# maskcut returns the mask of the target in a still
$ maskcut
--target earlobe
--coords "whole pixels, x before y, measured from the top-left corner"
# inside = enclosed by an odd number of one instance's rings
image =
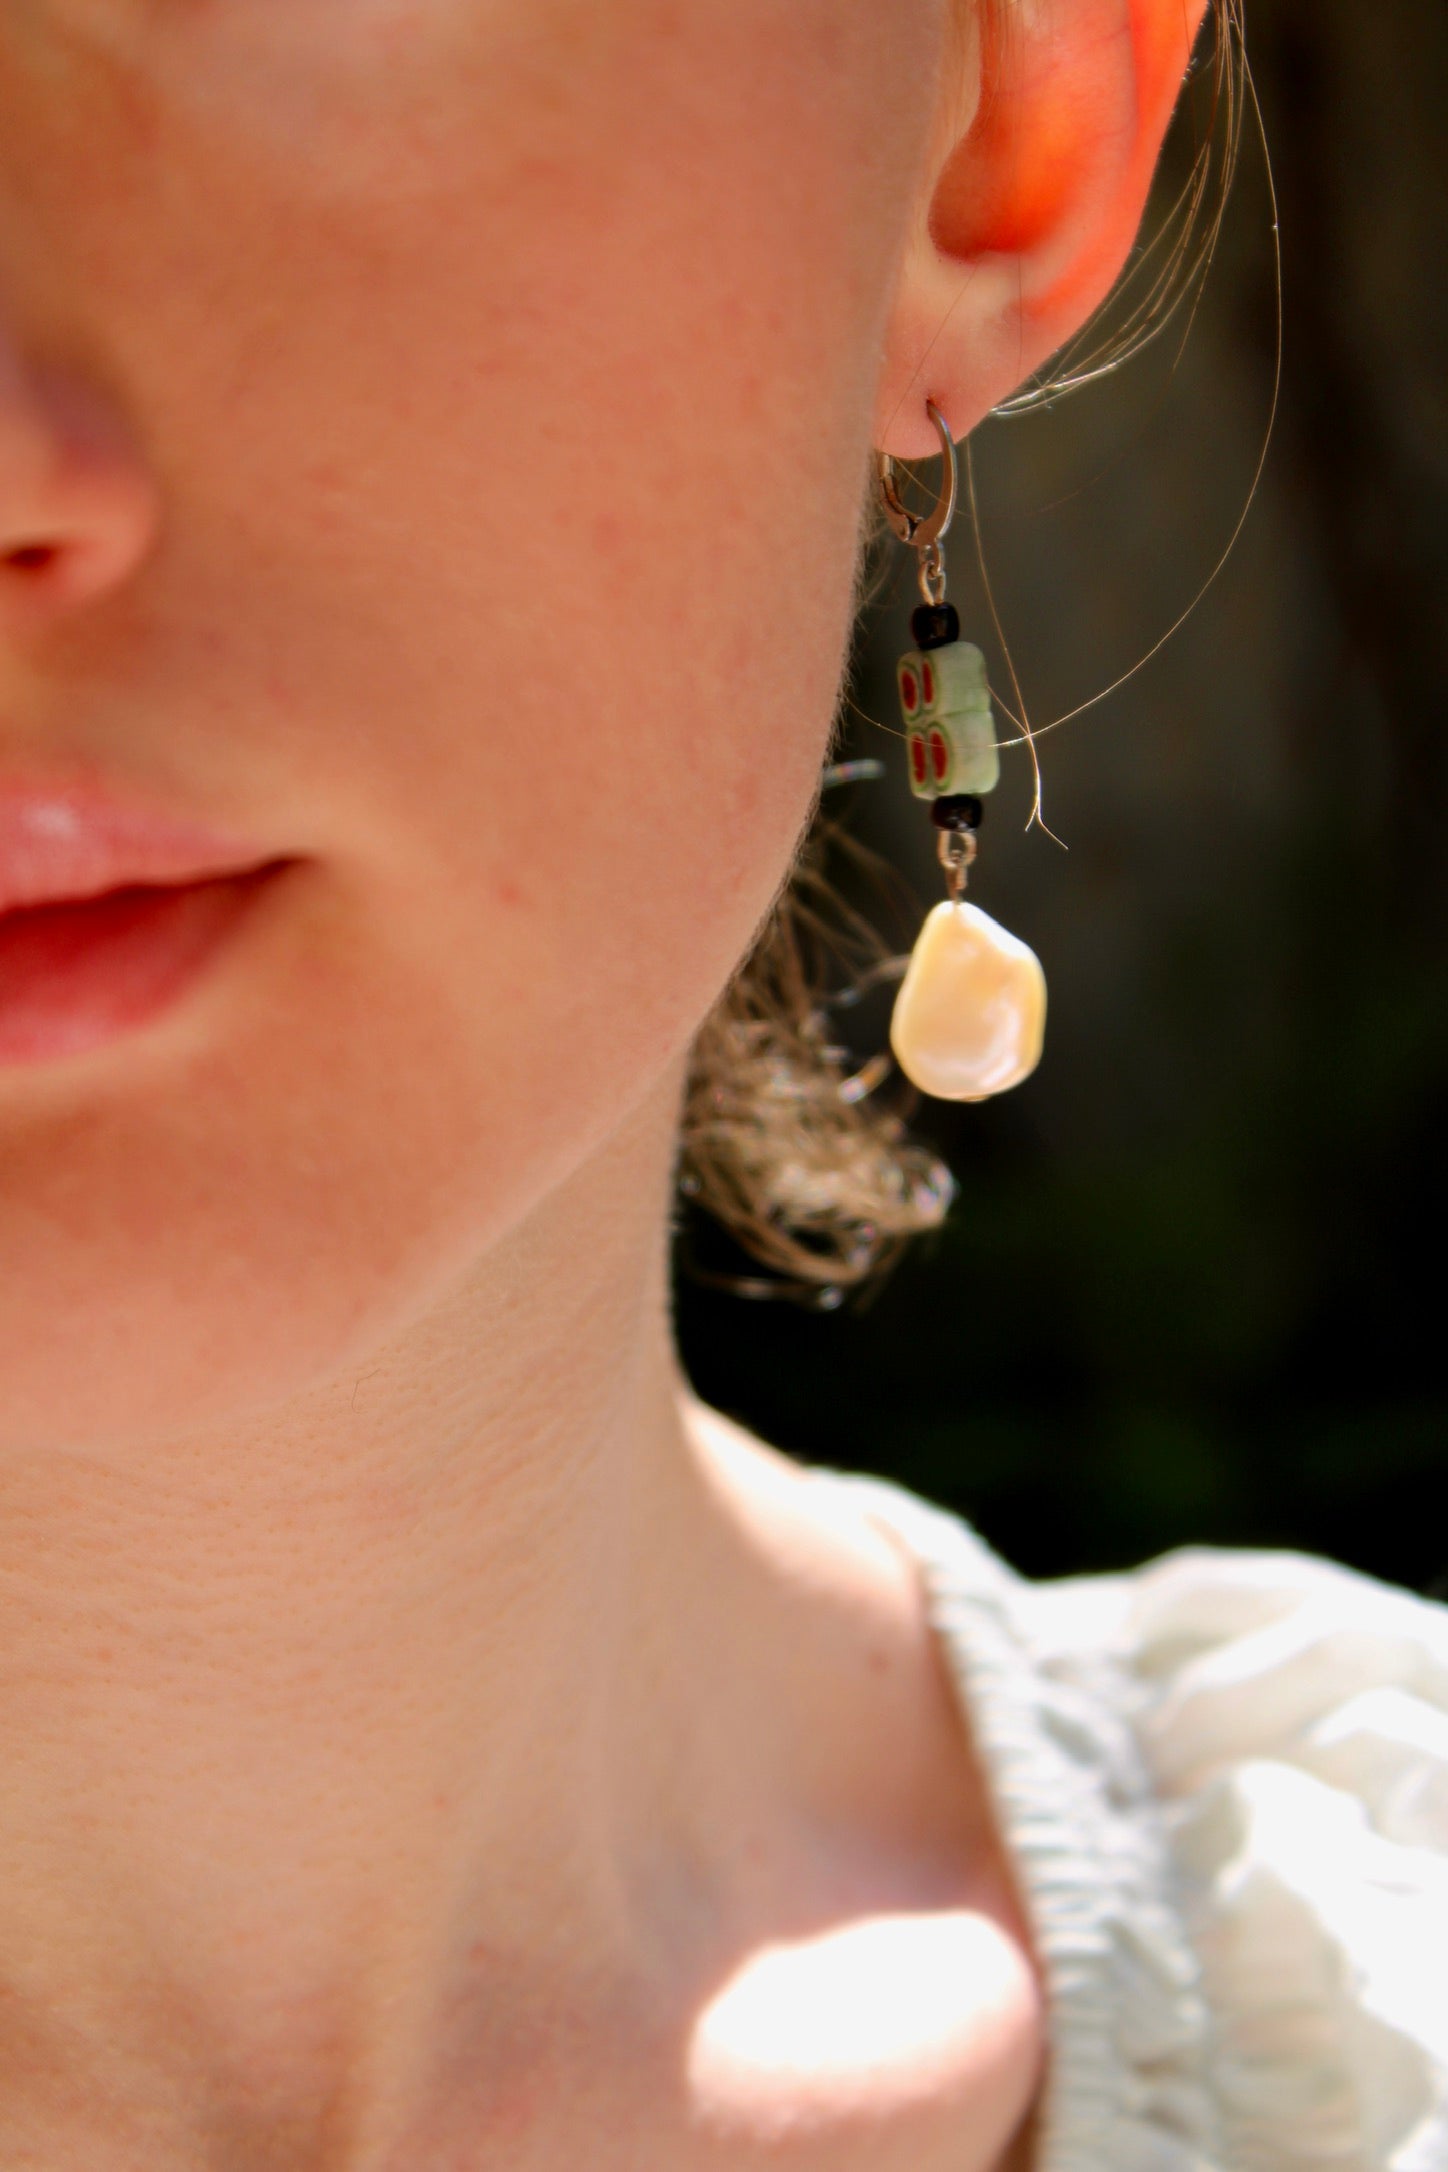
[[[876,444],[899,457],[920,457],[932,449],[925,399],[935,399],[960,437],[1069,339],[1109,292],[1129,254],[1206,0],[967,0],[984,9],[977,41],[978,91],[968,125],[941,143],[901,271],[889,331],[876,411]],[[945,109],[961,104],[959,84],[946,84]]]

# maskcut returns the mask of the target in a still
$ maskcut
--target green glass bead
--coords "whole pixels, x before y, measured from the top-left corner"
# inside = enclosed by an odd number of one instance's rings
[[[943,795],[984,795],[995,788],[1000,775],[999,754],[983,655],[972,643],[957,642],[938,649],[910,651],[900,659],[897,678],[907,735],[911,789],[918,798],[933,799]]]

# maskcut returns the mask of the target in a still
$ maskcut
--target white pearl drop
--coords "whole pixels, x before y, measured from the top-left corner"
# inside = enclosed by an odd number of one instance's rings
[[[971,903],[938,903],[925,920],[895,1002],[890,1031],[891,1045],[903,1072],[923,1093],[945,1100],[979,1100],[1017,1085],[1036,1068],[1042,1051],[1047,991],[1041,965],[1030,948]]]

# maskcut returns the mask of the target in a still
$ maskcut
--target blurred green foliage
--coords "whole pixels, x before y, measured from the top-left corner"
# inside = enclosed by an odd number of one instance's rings
[[[996,1104],[917,1112],[962,1185],[951,1219],[867,1306],[823,1314],[742,1300],[679,1276],[679,1339],[701,1394],[806,1458],[883,1471],[962,1510],[1021,1568],[1040,1575],[1125,1563],[1192,1540],[1321,1550],[1419,1588],[1448,1592],[1448,1414],[1441,1258],[1448,1200],[1448,343],[1447,13],[1416,1],[1254,0],[1247,31],[1280,193],[1286,335],[1282,405],[1264,484],[1231,564],[1182,632],[1126,689],[1043,743],[1047,818],[1070,852],[1024,828],[1030,778],[1018,755],[993,806],[973,895],[1036,945],[1052,986],[1046,1063],[1036,1080]],[[1050,720],[1147,651],[1209,570],[1248,489],[1270,398],[1275,342],[1269,200],[1250,151],[1202,309],[1182,355],[1167,341],[1116,379],[1037,418],[986,425],[976,449],[990,574],[1035,721]],[[851,825],[935,896],[930,831],[905,788],[893,723],[893,665],[910,605],[910,567],[896,563],[859,639],[847,752],[885,756],[889,780],[852,789]],[[955,539],[951,590],[1003,685],[968,533]],[[727,1265],[727,1247],[692,1229],[690,1241]]]

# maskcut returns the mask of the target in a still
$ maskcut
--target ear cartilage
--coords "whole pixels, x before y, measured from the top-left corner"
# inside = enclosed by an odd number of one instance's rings
[[[974,1101],[1002,1092],[1028,1077],[1041,1059],[1046,1007],[1045,975],[1033,951],[964,897],[968,875],[976,857],[984,798],[999,782],[1000,762],[984,657],[977,647],[961,640],[958,612],[945,598],[945,567],[940,545],[955,505],[956,478],[953,440],[938,407],[926,402],[946,463],[947,486],[934,513],[922,521],[906,510],[894,485],[892,461],[880,455],[879,481],[887,518],[899,538],[916,548],[924,603],[912,615],[913,648],[899,659],[897,682],[906,735],[909,782],[914,797],[929,801],[950,896],[926,918],[895,1001],[890,1030],[891,1046],[903,1073],[920,1091],[940,1099]]]

